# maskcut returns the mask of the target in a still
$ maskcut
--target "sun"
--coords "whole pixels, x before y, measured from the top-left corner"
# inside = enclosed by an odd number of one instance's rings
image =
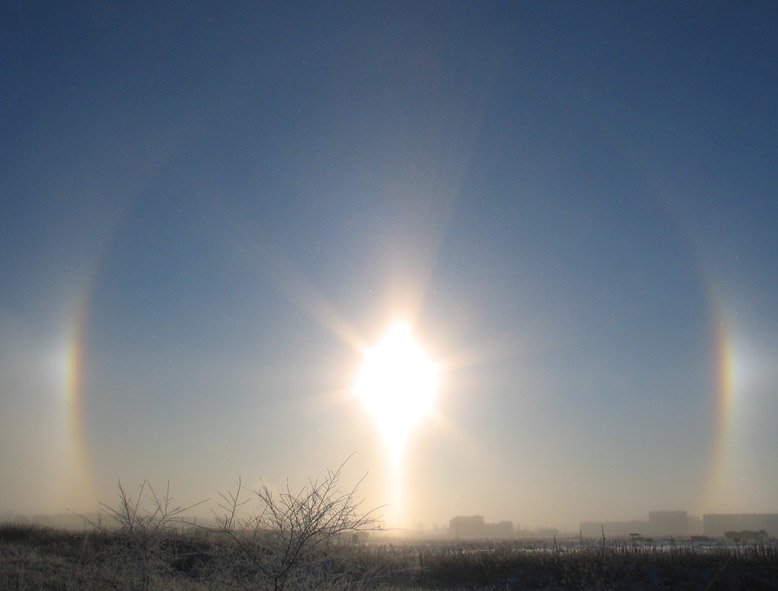
[[[438,383],[438,367],[416,341],[409,326],[402,324],[394,324],[376,345],[365,352],[364,361],[358,373],[354,390],[377,425],[387,447],[394,456],[400,455],[413,428],[425,417],[433,412]]]

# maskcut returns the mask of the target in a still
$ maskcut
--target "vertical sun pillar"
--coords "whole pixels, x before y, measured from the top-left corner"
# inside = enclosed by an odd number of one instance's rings
[[[403,518],[403,467],[404,455],[411,432],[422,419],[432,413],[438,385],[438,367],[415,340],[409,326],[397,324],[391,327],[376,345],[365,352],[363,364],[356,378],[355,394],[363,403],[368,413],[375,422],[387,450],[390,486],[390,498],[389,525],[396,527],[400,525]]]

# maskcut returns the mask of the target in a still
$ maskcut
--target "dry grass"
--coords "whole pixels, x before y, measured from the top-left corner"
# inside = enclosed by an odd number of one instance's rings
[[[115,505],[100,504],[107,514],[78,533],[25,524],[0,524],[0,591],[50,590],[145,591],[168,589],[184,591],[237,590],[323,590],[430,591],[440,589],[484,591],[531,589],[554,590],[597,590],[626,589],[636,591],[676,589],[726,591],[731,590],[778,589],[778,542],[772,539],[734,545],[721,542],[697,547],[688,542],[584,541],[545,544],[520,541],[396,543],[375,539],[370,543],[354,543],[352,533],[375,528],[374,511],[362,511],[356,486],[344,490],[340,486],[341,465],[296,491],[287,486],[275,491],[264,485],[254,491],[244,490],[239,480],[236,489],[222,494],[212,527],[187,525],[182,515],[193,507],[174,504],[169,487],[160,495],[145,480],[134,494],[120,484]],[[251,506],[260,508],[258,513],[244,512]]]
[[[364,544],[335,543],[329,546],[328,554],[301,565],[285,583],[289,589],[364,589],[387,591],[449,589],[495,590],[514,589],[712,589],[778,589],[778,545],[773,541],[758,544],[696,548],[688,544],[635,546],[627,543],[558,544],[534,545],[523,542],[484,543]],[[123,531],[88,530],[76,533],[36,526],[0,524],[0,590],[94,590],[177,589],[183,591],[272,589],[272,581],[256,576],[256,570],[229,538],[202,530],[156,532],[147,545],[140,545]]]

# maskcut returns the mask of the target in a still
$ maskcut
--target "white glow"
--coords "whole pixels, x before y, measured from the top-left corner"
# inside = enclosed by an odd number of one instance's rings
[[[355,393],[361,400],[378,427],[387,446],[394,456],[400,455],[413,428],[425,417],[432,413],[438,384],[438,370],[436,365],[414,339],[410,328],[405,325],[394,325],[384,336],[376,346],[366,352],[363,364],[356,380]]]

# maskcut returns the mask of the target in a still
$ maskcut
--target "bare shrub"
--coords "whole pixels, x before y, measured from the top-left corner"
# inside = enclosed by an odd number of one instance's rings
[[[86,522],[96,529],[106,533],[110,529],[117,530],[112,538],[118,542],[112,550],[105,548],[114,555],[106,558],[122,572],[120,577],[135,589],[150,589],[159,578],[171,576],[171,566],[181,558],[176,555],[178,546],[175,534],[185,523],[182,518],[186,512],[206,501],[184,506],[174,504],[168,481],[164,494],[158,494],[148,480],[143,480],[135,496],[118,481],[118,501],[115,506],[101,502],[99,507],[106,512],[105,518],[100,511],[96,522],[85,518]]]
[[[358,496],[358,488],[365,476],[354,486],[344,491],[340,486],[341,474],[345,461],[336,470],[328,469],[322,477],[308,480],[308,484],[295,492],[288,484],[276,491],[264,482],[250,496],[244,489],[240,478],[234,490],[220,494],[222,501],[219,506],[223,513],[216,514],[218,525],[214,530],[226,536],[235,555],[234,566],[244,570],[243,576],[267,585],[276,591],[292,584],[296,587],[317,587],[330,586],[343,575],[338,565],[344,563],[338,559],[348,545],[343,543],[349,536],[365,530],[378,529],[377,509],[362,512],[363,499]],[[259,503],[259,513],[246,517],[241,516],[241,508],[253,500]]]

